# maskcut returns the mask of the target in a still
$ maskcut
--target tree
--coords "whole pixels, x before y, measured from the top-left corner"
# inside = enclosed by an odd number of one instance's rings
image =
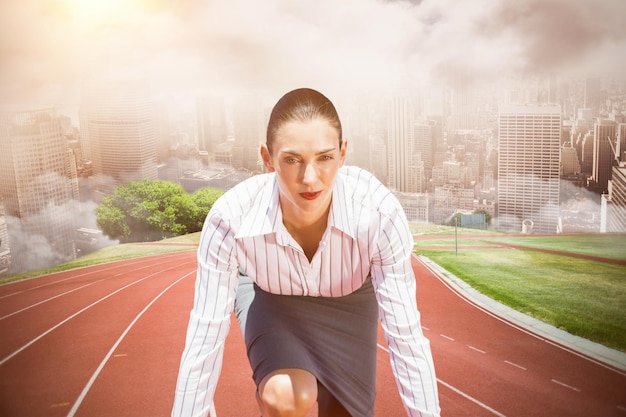
[[[190,225],[190,233],[202,230],[203,224],[206,216],[213,205],[223,193],[223,191],[215,188],[206,187],[197,191],[191,195],[191,198],[195,204],[198,210],[196,216],[197,221],[195,225]]]
[[[118,239],[123,242],[153,241],[189,233],[199,231],[208,211],[217,198],[223,193],[219,190],[207,188],[199,191],[192,195],[187,194],[182,186],[168,181],[141,180],[117,187],[112,196],[105,197],[96,209],[97,225],[106,235],[113,239]]]

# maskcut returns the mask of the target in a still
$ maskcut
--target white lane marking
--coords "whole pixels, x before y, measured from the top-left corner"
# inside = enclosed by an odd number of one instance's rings
[[[91,268],[93,269],[81,274],[74,274],[69,277],[28,288],[0,296],[0,300],[8,297],[20,294],[37,289],[67,281],[101,272],[102,272],[121,267],[126,268],[135,264],[144,262],[144,259],[132,260],[128,259],[126,260],[121,260],[116,262],[111,266],[104,268],[100,268],[100,266],[104,266],[104,264],[81,267],[73,269],[72,271],[79,271],[83,269]],[[31,280],[58,275],[70,272],[69,271],[62,271],[49,274],[46,274],[26,279],[13,281],[2,285],[3,286],[9,286],[12,284],[22,283]],[[164,254],[150,255],[155,256],[173,257],[176,255],[180,255],[183,251]],[[117,262],[124,262],[121,265]]]
[[[422,326],[422,329],[425,330],[430,331],[431,329],[425,326]]]
[[[7,294],[0,297],[1,299],[16,295],[56,284],[82,277],[94,274],[94,273],[107,271],[112,269],[122,267],[119,265],[115,265],[105,268],[100,268],[80,274],[73,275],[69,277],[39,285],[22,290]],[[33,279],[48,276],[50,275],[43,275],[39,277],[30,278]],[[63,271],[55,274],[60,274],[68,271]],[[20,282],[24,282],[22,281],[14,281],[15,283]],[[124,267],[128,267],[128,264],[125,264]],[[139,263],[140,262],[134,262],[131,264]],[[8,283],[7,285],[12,283]]]
[[[78,290],[113,277],[126,274],[126,272],[124,271],[111,276],[108,278],[104,278],[73,289],[63,293],[56,295],[45,300],[39,302],[6,315],[0,318],[1,320],[24,311],[54,299]],[[99,269],[99,270],[83,274],[50,283],[28,289],[31,290],[58,283],[71,279],[92,274],[96,272],[100,272],[108,270],[114,268],[108,268],[104,269]],[[144,269],[149,268],[153,265],[149,265],[138,268],[134,270],[137,271]],[[14,293],[10,295],[18,294],[19,293]],[[139,263],[140,262],[136,262],[132,264]],[[125,265],[127,268],[128,264]],[[28,290],[24,290],[23,292]]]
[[[180,281],[195,273],[195,271],[191,271],[180,278],[161,291],[156,297],[147,304],[144,308],[133,320],[113,345],[100,364],[83,389],[76,401],[67,415],[67,417],[73,417],[95,381],[106,364],[124,338],[129,332],[131,329],[142,316],[159,298]]]
[[[513,362],[507,361],[509,360],[504,360],[504,362],[510,365],[520,369],[522,370],[526,370],[528,369],[520,365]]]
[[[164,271],[163,269],[124,286],[116,290],[85,307],[58,323],[30,341],[6,357],[0,361],[0,366],[2,365],[12,358],[38,341],[45,336],[92,307],[107,299],[129,287],[145,280]],[[180,266],[177,265],[165,270],[177,268]]]
[[[486,351],[484,351],[480,349],[470,345],[467,345],[469,349],[471,349],[477,352],[484,354],[486,354]]]
[[[554,383],[559,385],[577,392],[581,392],[581,390],[580,389],[569,385],[557,380],[554,379],[550,380]]]
[[[439,379],[436,380],[443,385],[460,395],[481,407],[495,415],[499,417],[506,417],[505,415],[490,407],[476,399],[463,392]]]
[[[442,334],[440,334],[440,336],[451,341],[455,341],[455,339],[446,335]]]
[[[488,411],[499,417],[506,417],[505,415],[493,409],[485,404],[454,387],[437,378],[437,382],[448,388],[467,399],[483,408]],[[386,352],[389,352],[388,349],[379,344],[377,344],[378,347]]]
[[[18,310],[4,316],[0,317],[0,320],[7,318],[20,313],[29,309],[35,307],[44,303],[55,299],[73,292],[89,286],[100,282],[105,279],[101,279],[84,285],[65,292],[54,296]]]

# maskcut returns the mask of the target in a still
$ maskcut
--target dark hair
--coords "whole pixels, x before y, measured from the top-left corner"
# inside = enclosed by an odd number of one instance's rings
[[[289,92],[279,99],[272,110],[268,124],[266,138],[266,145],[271,155],[272,147],[277,131],[286,123],[292,121],[305,122],[321,119],[325,120],[338,131],[340,147],[342,140],[342,128],[340,120],[334,105],[326,96],[315,90],[307,88],[300,88]]]

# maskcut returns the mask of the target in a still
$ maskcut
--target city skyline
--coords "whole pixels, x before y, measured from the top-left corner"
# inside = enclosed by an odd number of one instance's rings
[[[73,113],[80,102],[81,85],[93,78],[141,78],[149,81],[156,98],[167,101],[171,105],[188,105],[194,96],[215,92],[259,92],[276,97],[293,88],[305,86],[319,89],[334,98],[410,87],[472,85],[534,74],[544,76],[553,72],[564,77],[594,75],[621,76],[626,63],[626,34],[619,17],[626,14],[626,3],[619,0],[586,1],[550,0],[501,1],[471,0],[462,3],[438,0],[409,1],[353,0],[338,3],[328,0],[310,3],[275,0],[265,2],[172,0],[27,0],[0,3],[0,51],[3,64],[0,74],[0,107],[4,110],[30,110],[42,107],[56,107],[61,112]]]
[[[626,35],[612,19],[626,4],[608,0],[597,3],[559,0],[515,2],[472,0],[459,6],[449,1],[350,1],[335,5],[325,0],[313,6],[276,0],[259,5],[240,2],[216,2],[153,0],[120,1],[28,0],[17,4],[0,4],[1,55],[5,64],[0,69],[0,113],[37,113],[41,107],[59,115],[59,133],[66,137],[79,173],[83,193],[95,183],[95,188],[82,196],[81,215],[89,212],[93,203],[112,191],[120,178],[164,178],[184,184],[187,191],[211,185],[211,175],[200,174],[201,168],[215,163],[233,165],[229,175],[220,175],[219,188],[227,188],[245,175],[260,172],[258,151],[271,105],[287,90],[304,85],[318,89],[335,101],[350,145],[348,162],[369,169],[399,195],[411,220],[446,223],[459,211],[483,210],[494,216],[498,177],[497,163],[499,107],[506,103],[560,103],[561,143],[553,141],[552,178],[558,182],[558,148],[569,140],[580,167],[564,184],[579,184],[583,175],[589,175],[599,192],[606,190],[612,158],[597,159],[601,139],[594,129],[595,117],[611,117],[621,125],[617,141],[625,141],[626,81],[622,70],[626,55]],[[549,199],[537,200],[533,205],[551,204],[552,219],[543,232],[553,228],[558,204],[567,208],[568,216],[576,215],[579,204],[554,200],[554,186]],[[89,101],[89,86],[100,83],[101,91]],[[620,186],[615,197],[602,203],[621,202]],[[585,187],[580,185],[568,195],[580,196]],[[95,228],[95,219],[89,218],[80,225]],[[5,235],[6,224],[0,224],[0,236]],[[17,139],[11,132],[2,140]],[[540,147],[541,136],[532,139]]]

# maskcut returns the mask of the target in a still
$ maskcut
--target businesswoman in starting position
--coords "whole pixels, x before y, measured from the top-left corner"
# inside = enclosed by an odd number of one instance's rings
[[[344,166],[347,146],[336,109],[330,100],[315,90],[303,88],[286,93],[274,106],[268,123],[266,143],[261,146],[261,157],[268,172],[249,178],[225,193],[214,205],[206,218],[198,251],[198,266],[194,300],[178,377],[172,416],[208,416],[221,368],[225,340],[228,333],[231,313],[235,311],[244,335],[248,356],[257,388],[256,397],[263,417],[305,416],[317,400],[320,417],[372,417],[374,413],[377,345],[377,325],[380,318],[388,344],[392,369],[408,416],[440,416],[435,373],[429,343],[422,333],[415,295],[416,287],[411,262],[413,240],[402,208],[394,195],[372,175],[361,168]]]

